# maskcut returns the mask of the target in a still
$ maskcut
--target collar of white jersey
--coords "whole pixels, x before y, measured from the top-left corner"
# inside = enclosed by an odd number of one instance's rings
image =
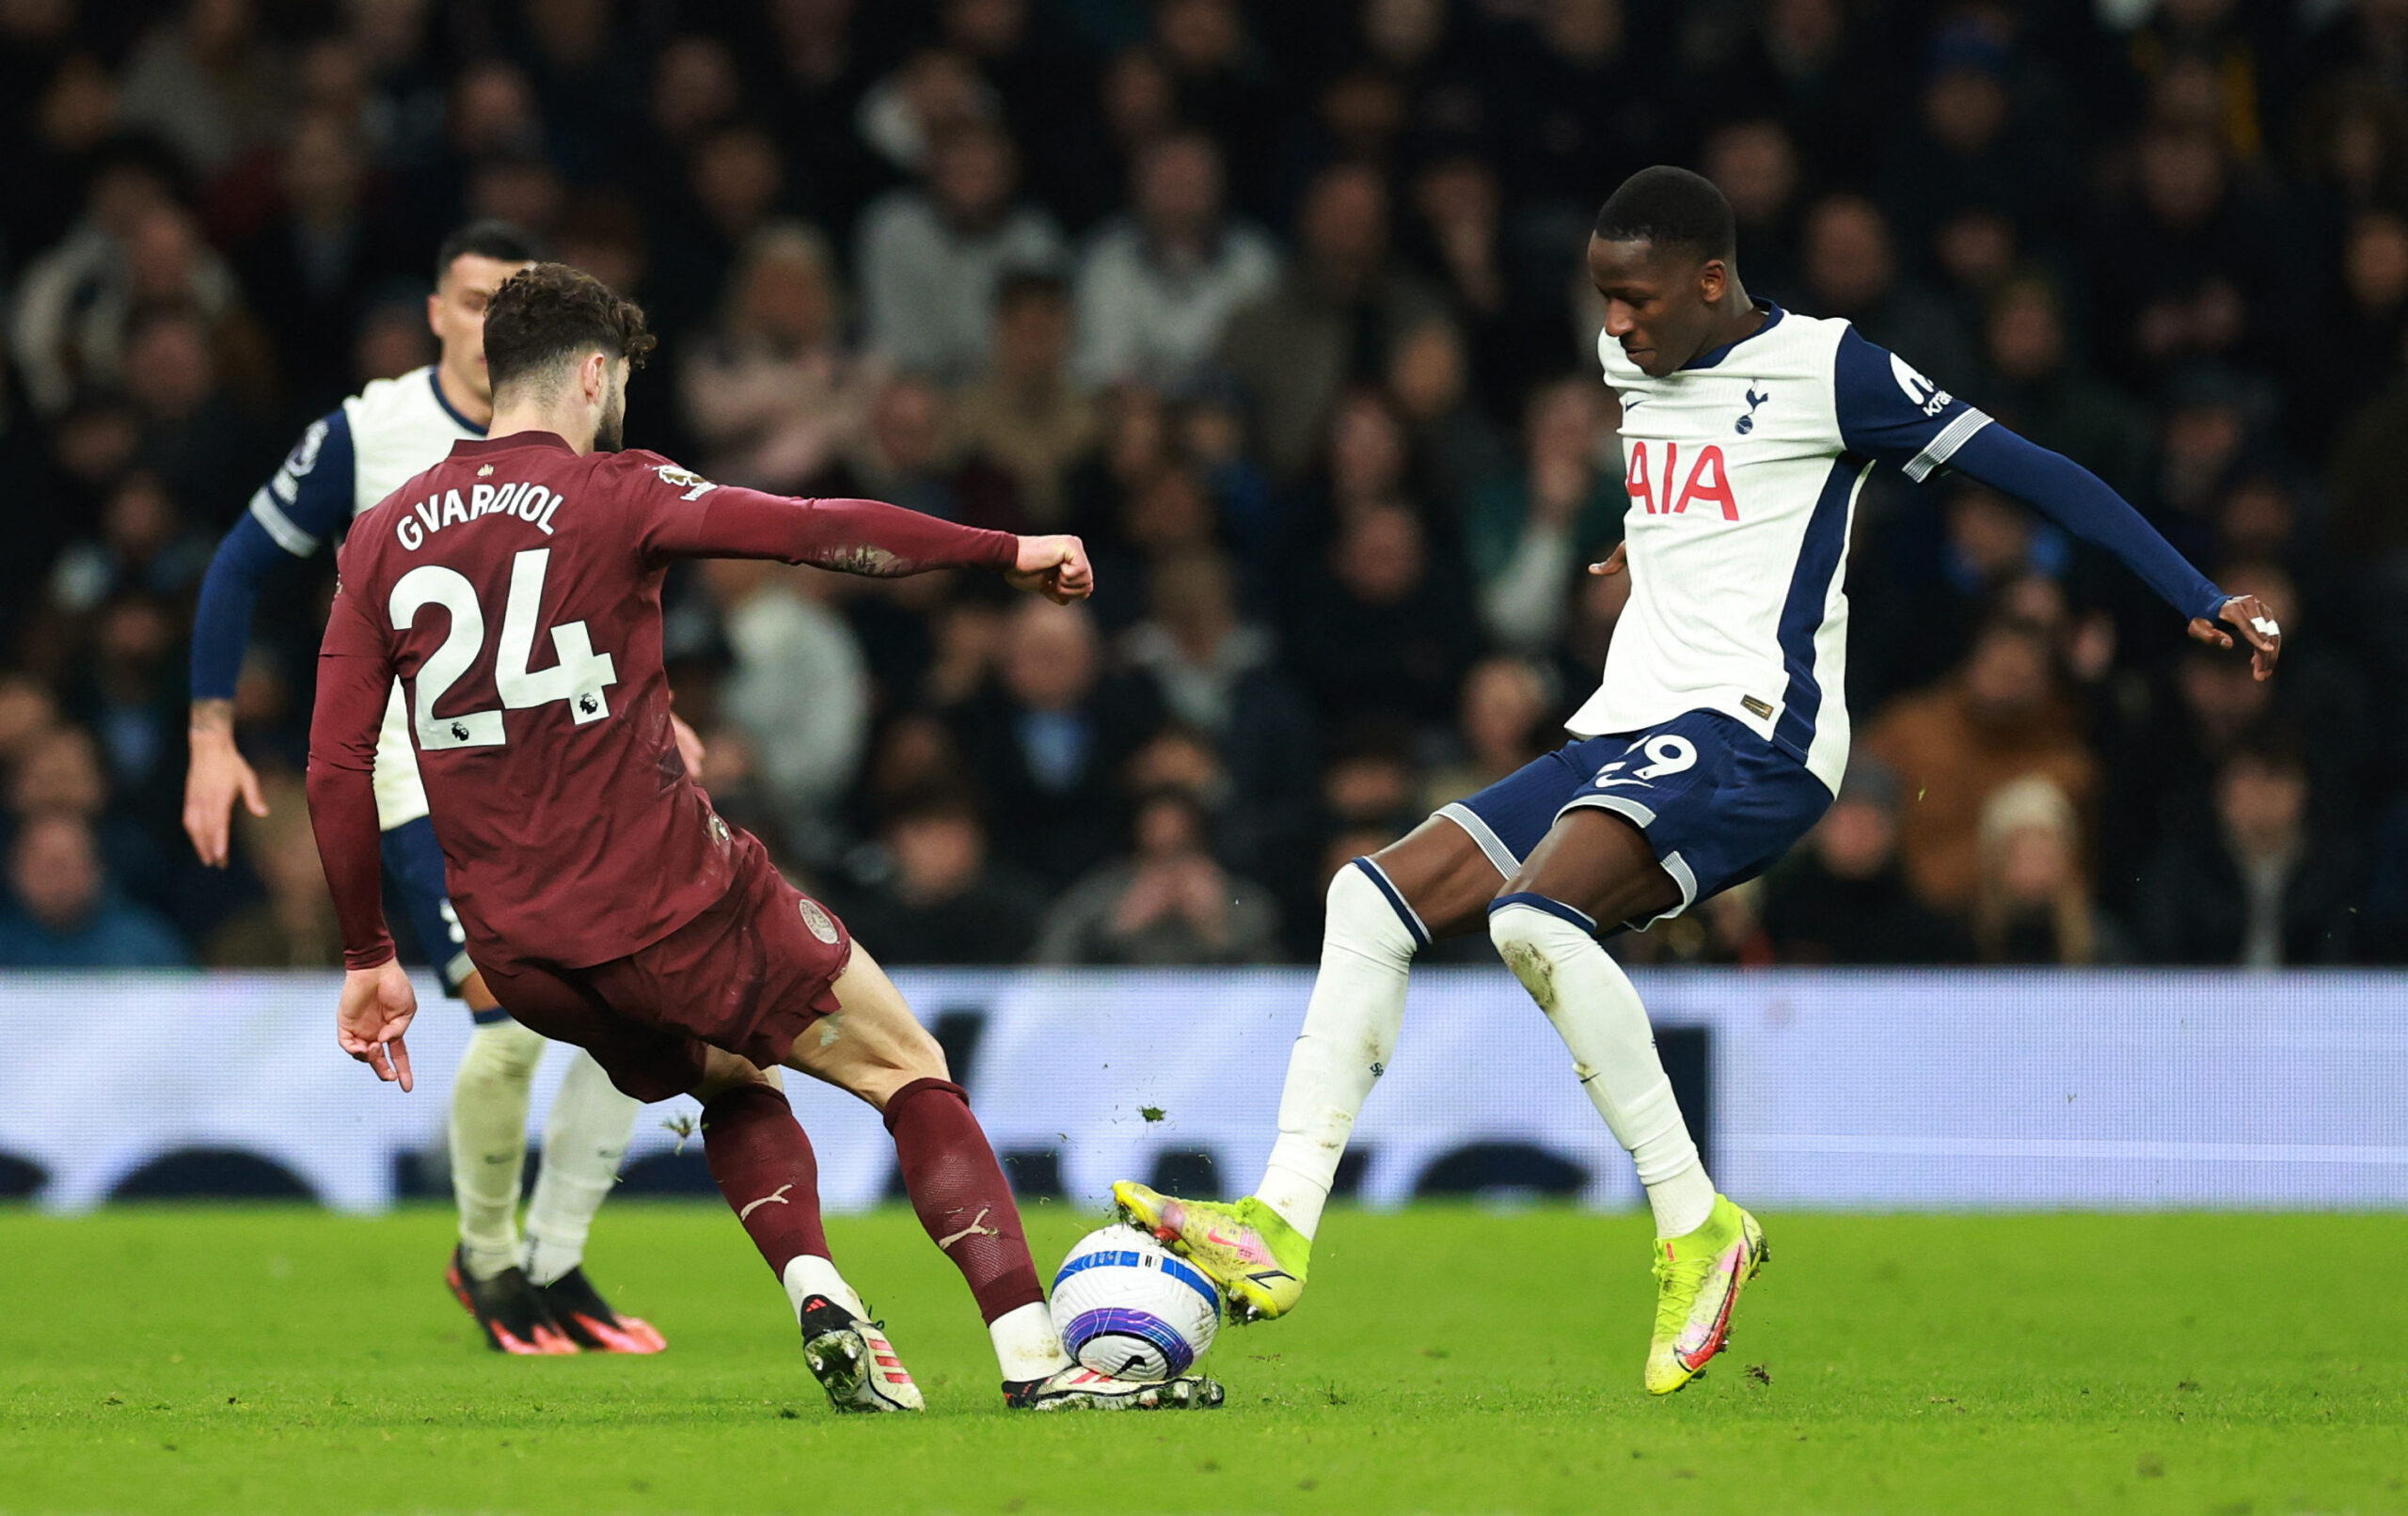
[[[1777,303],[1768,299],[1758,299],[1751,302],[1752,308],[1765,313],[1766,319],[1754,331],[1699,355],[1682,366],[1680,371],[1716,368],[1729,354],[1742,345],[1772,330],[1781,321],[1785,313]]]
[[[430,365],[426,370],[429,385],[437,404],[454,423],[478,437],[484,437],[488,429],[472,421],[454,407],[442,389],[439,380],[439,366]]]

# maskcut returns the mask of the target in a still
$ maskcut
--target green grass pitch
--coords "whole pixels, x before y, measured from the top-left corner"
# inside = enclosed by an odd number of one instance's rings
[[[290,1208],[141,1208],[74,1221],[0,1211],[0,1508],[37,1510],[1048,1511],[2408,1511],[2408,1216],[1909,1217],[1766,1216],[1774,1256],[1743,1305],[1734,1349],[1685,1394],[1651,1401],[1638,1384],[1651,1300],[1643,1217],[1449,1208],[1331,1217],[1306,1304],[1291,1320],[1225,1333],[1208,1363],[1231,1392],[1222,1413],[1039,1418],[1005,1413],[968,1293],[904,1211],[833,1221],[833,1243],[928,1391],[927,1416],[836,1419],[804,1371],[782,1294],[727,1214],[705,1206],[623,1203],[603,1213],[590,1261],[605,1290],[670,1334],[663,1357],[509,1360],[483,1351],[438,1283],[451,1218],[430,1209],[368,1222]],[[1039,1261],[1054,1262],[1092,1219],[1054,1204],[1030,1213]]]

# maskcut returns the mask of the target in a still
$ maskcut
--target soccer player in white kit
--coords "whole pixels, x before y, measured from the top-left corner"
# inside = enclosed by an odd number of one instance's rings
[[[516,1224],[532,1078],[547,1042],[507,1017],[467,955],[465,936],[447,898],[443,863],[397,692],[379,746],[373,778],[389,892],[450,991],[466,1002],[477,1024],[456,1077],[450,1113],[451,1168],[461,1229],[446,1282],[496,1350],[514,1353],[657,1352],[666,1343],[647,1322],[613,1312],[579,1266],[591,1220],[614,1184],[639,1107],[578,1050],[549,1113],[523,1248]],[[539,256],[527,233],[502,223],[482,221],[455,230],[440,247],[427,315],[441,350],[437,364],[372,384],[310,426],[217,549],[196,608],[185,828],[204,864],[226,865],[231,809],[238,797],[256,814],[266,813],[258,780],[233,741],[233,700],[260,584],[276,567],[330,545],[354,517],[448,455],[457,440],[483,438],[492,405],[482,340],[484,305],[499,284]]]
[[[1723,1348],[1741,1288],[1766,1260],[1763,1228],[1708,1178],[1658,1059],[1644,1006],[1595,934],[1661,921],[1764,871],[1813,826],[1831,801],[1847,759],[1846,562],[1856,495],[1873,468],[1892,466],[1918,483],[1945,466],[2014,497],[2124,561],[2187,619],[2192,638],[2225,648],[2245,639],[2259,680],[2272,675],[2281,631],[2256,596],[2226,596],[2094,474],[2012,434],[1837,320],[1802,316],[1749,297],[1738,277],[1731,207],[1706,179],[1661,166],[1627,180],[1601,210],[1587,259],[1607,312],[1598,356],[1622,403],[1627,504],[1624,545],[1591,572],[1633,576],[1598,692],[1567,723],[1574,741],[1465,800],[1446,806],[1403,840],[1339,871],[1329,889],[1321,969],[1286,1078],[1275,1146],[1256,1193],[1233,1204],[1184,1201],[1127,1181],[1114,1187],[1119,1207],[1223,1284],[1240,1314],[1276,1318],[1301,1297],[1312,1239],[1357,1111],[1394,1050],[1413,955],[1434,939],[1485,926],[1503,958],[1564,1039],[1576,1075],[1634,1162],[1654,1210],[1658,1302],[1643,1383],[1656,1395],[1678,1390]]]

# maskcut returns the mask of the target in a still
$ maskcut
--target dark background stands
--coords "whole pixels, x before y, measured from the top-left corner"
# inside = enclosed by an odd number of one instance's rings
[[[681,708],[710,739],[713,796],[894,962],[1081,957],[1309,957],[1327,871],[1543,749],[1594,679],[1628,585],[1579,573],[1612,544],[1624,497],[1579,254],[1593,208],[1630,169],[1667,159],[1708,171],[1735,200],[1750,287],[1814,315],[1846,315],[1948,387],[2100,473],[2219,579],[2276,603],[2291,644],[2272,687],[2203,652],[2122,572],[1987,491],[1872,482],[1853,539],[1855,769],[1832,815],[1754,892],[1636,955],[1751,962],[2341,962],[2408,958],[2408,21],[2383,0],[2143,5],[2121,32],[2088,0],[918,0],[628,1],[49,0],[0,7],[0,123],[13,150],[0,229],[0,453],[11,548],[0,567],[0,823],[17,880],[0,944],[18,962],[316,961],[325,943],[291,816],[246,829],[230,875],[198,871],[179,830],[185,632],[205,556],[305,423],[362,384],[430,358],[419,310],[436,242],[472,213],[514,217],[649,307],[665,342],[633,396],[628,437],[726,480],[804,493],[867,493],[985,525],[1084,532],[1105,577],[1088,609],[1013,606],[968,576],[870,585],[774,567],[673,575],[668,638]],[[237,703],[243,742],[291,811],[330,564],[321,557],[270,586]]]

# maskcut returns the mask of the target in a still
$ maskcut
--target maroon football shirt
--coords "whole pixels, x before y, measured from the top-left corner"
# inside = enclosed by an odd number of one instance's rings
[[[322,645],[309,771],[309,806],[353,968],[373,967],[392,955],[382,912],[379,842],[371,782],[376,735],[398,676],[453,902],[476,961],[585,967],[622,956],[667,936],[718,899],[732,884],[730,830],[683,767],[670,727],[671,692],[663,671],[660,588],[669,562],[690,557],[761,558],[884,577],[951,566],[1011,567],[1018,540],[874,501],[789,498],[711,483],[646,450],[578,454],[549,432],[455,443],[451,456],[354,521],[339,557],[341,581]]]

